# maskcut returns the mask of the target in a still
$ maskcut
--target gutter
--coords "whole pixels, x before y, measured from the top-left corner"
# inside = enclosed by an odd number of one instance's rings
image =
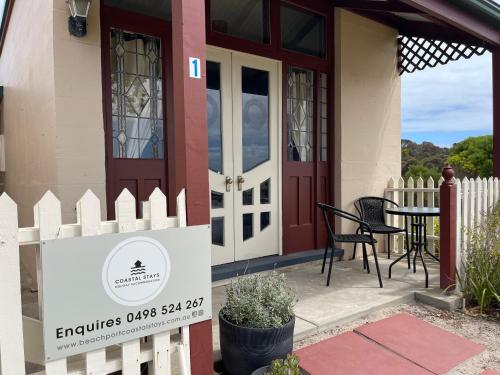
[[[483,21],[488,23],[496,28],[500,30],[500,5],[492,0],[449,0],[453,3],[458,7],[469,13],[472,13],[477,16]]]

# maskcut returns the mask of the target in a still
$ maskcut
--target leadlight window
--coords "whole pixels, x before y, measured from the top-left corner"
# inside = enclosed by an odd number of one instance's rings
[[[288,129],[288,161],[310,162],[313,161],[313,122],[314,100],[314,75],[312,71],[294,67],[290,67],[288,73],[287,125]]]
[[[326,56],[325,39],[326,21],[325,17],[320,15],[296,8],[292,6],[282,5],[280,18],[281,22],[282,47],[286,49],[322,58]]]
[[[210,19],[212,32],[213,31],[261,43],[269,43],[269,0],[210,0]]]
[[[162,55],[160,38],[138,34],[116,29],[112,29],[110,33],[110,43],[112,103],[112,123],[113,157],[118,158],[145,159],[164,159],[163,87],[162,80]]]
[[[320,161],[328,161],[328,78],[327,74],[321,73],[320,76],[320,96],[319,100],[320,108],[320,114],[319,118],[320,124]]]

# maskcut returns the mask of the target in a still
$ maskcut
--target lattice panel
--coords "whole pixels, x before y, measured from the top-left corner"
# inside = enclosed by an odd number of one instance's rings
[[[438,65],[444,65],[451,61],[455,61],[463,58],[468,59],[475,55],[479,56],[485,53],[487,49],[483,46],[475,46],[456,43],[448,43],[443,41],[413,37],[402,36],[398,38],[398,62],[399,74],[401,75],[405,72],[410,73],[430,67],[434,67]]]

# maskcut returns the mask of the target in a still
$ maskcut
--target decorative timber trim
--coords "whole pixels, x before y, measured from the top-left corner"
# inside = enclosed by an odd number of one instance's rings
[[[488,49],[483,45],[470,45],[458,43],[451,43],[434,39],[428,39],[412,36],[403,36],[398,37],[398,66],[399,74],[410,73],[430,67],[434,67],[438,65],[444,65],[451,61],[455,61],[463,58],[468,59],[475,55],[479,56],[484,54]]]

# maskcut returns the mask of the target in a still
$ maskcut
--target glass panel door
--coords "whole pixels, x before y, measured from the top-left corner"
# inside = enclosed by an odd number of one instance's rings
[[[234,53],[232,57],[233,113],[234,176],[235,180],[234,221],[235,260],[241,260],[276,254],[279,248],[278,181],[278,130],[279,126],[278,73],[279,67],[278,63],[267,59]]]
[[[207,55],[207,95],[209,158],[209,172],[211,192],[212,254],[213,264],[218,264],[275,254],[279,252],[278,175],[279,98],[278,63],[270,60],[231,52],[215,48],[209,48]]]
[[[211,213],[212,245],[212,264],[217,265],[234,261],[233,199],[233,159],[231,96],[232,98],[231,75],[231,53],[223,51],[210,49],[207,54],[207,103],[209,171]]]

